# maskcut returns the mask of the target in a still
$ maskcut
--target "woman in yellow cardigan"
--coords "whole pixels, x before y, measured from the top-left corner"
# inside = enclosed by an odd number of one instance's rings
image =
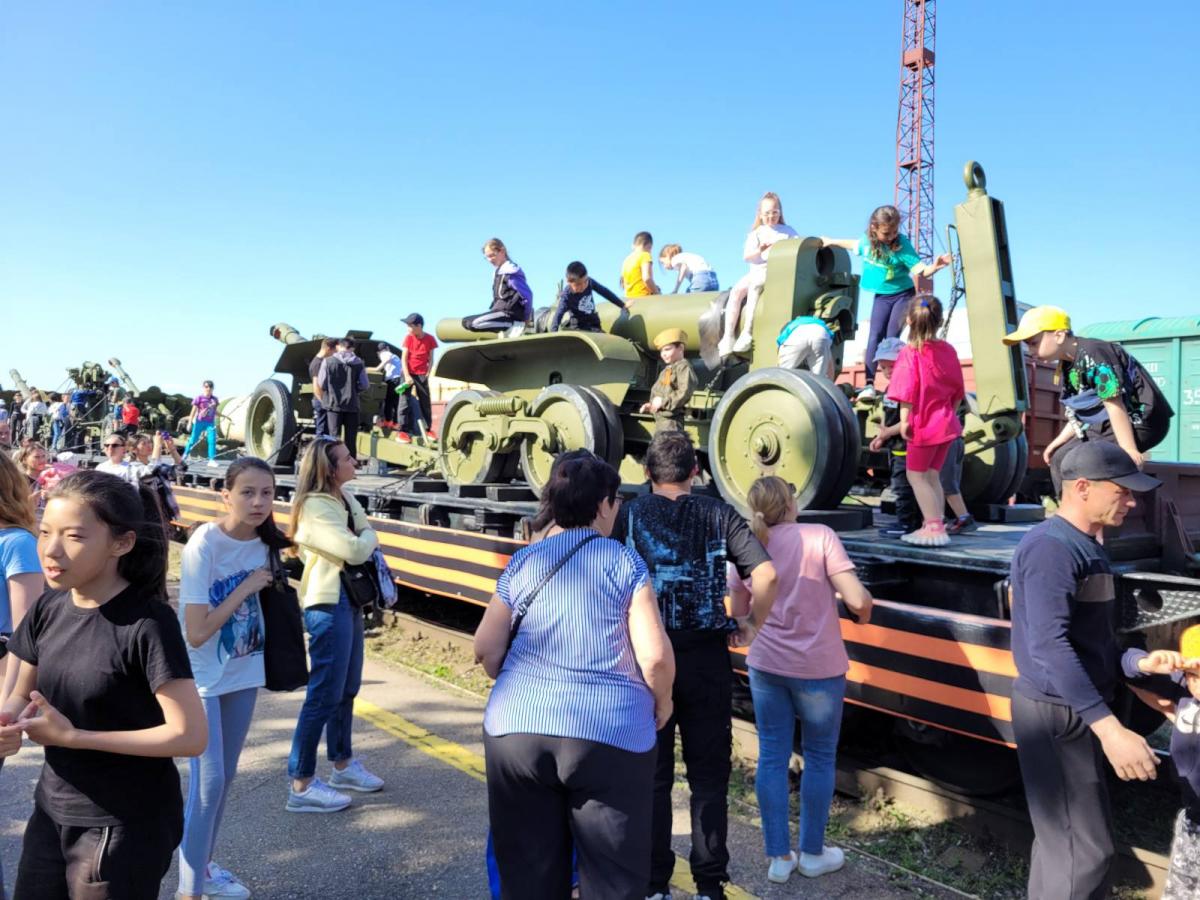
[[[351,741],[354,699],[361,685],[364,647],[364,624],[361,610],[352,606],[340,583],[342,566],[365,563],[379,543],[360,504],[343,487],[356,477],[356,463],[343,442],[324,437],[312,442],[302,457],[292,512],[291,537],[305,565],[299,594],[309,638],[310,676],[305,700],[299,715],[289,759],[290,788],[286,809],[291,812],[326,813],[345,809],[352,801],[344,791],[373,792],[382,789],[384,781],[366,770],[353,755]],[[327,783],[315,777],[317,749],[323,729],[326,734],[328,756],[334,767]]]

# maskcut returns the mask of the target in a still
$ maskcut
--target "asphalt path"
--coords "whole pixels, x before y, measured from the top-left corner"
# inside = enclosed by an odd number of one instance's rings
[[[310,900],[337,898],[487,898],[484,852],[487,827],[486,791],[482,778],[481,699],[405,671],[368,660],[355,725],[354,754],[387,782],[380,794],[356,795],[349,811],[325,815],[287,813],[284,808],[287,792],[286,760],[302,694],[260,693],[255,719],[230,796],[214,857],[241,878],[259,899]],[[953,895],[851,854],[843,871],[812,881],[795,874],[785,887],[767,884],[760,834],[751,822],[731,822],[731,899],[791,897],[852,898],[948,897]],[[0,777],[0,853],[10,888],[41,759],[41,749],[27,744],[18,755],[6,761]],[[689,832],[684,792],[676,790],[675,850],[686,858]],[[690,897],[686,864],[676,866],[675,899]],[[164,882],[160,900],[172,899],[178,878],[174,866]],[[330,764],[322,758],[317,774],[326,777]],[[186,792],[187,764],[181,765]]]

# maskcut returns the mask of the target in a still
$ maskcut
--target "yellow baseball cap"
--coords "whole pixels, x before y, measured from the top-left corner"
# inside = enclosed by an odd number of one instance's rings
[[[660,350],[671,344],[678,343],[686,345],[687,341],[687,334],[683,329],[677,328],[668,328],[656,335],[653,341],[654,348]]]
[[[1050,331],[1071,330],[1070,316],[1062,309],[1051,306],[1039,306],[1028,309],[1022,316],[1016,330],[1002,338],[1003,344],[1010,345],[1021,343],[1043,332]]]
[[[1183,631],[1180,640],[1180,652],[1184,659],[1194,659],[1200,657],[1200,625],[1195,625],[1189,627]]]

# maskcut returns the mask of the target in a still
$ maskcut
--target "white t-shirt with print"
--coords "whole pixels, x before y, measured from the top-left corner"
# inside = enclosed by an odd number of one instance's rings
[[[198,693],[204,698],[263,686],[265,682],[264,657],[265,628],[258,596],[256,592],[249,596],[213,636],[198,648],[187,645]],[[179,601],[180,620],[186,634],[185,610],[187,605],[204,605],[211,609],[218,607],[252,571],[268,565],[267,546],[257,538],[247,541],[237,540],[224,533],[216,523],[209,522],[199,526],[188,541],[183,553]]]
[[[744,255],[749,258],[753,254],[753,258],[748,259],[752,268],[761,267],[765,270],[768,253],[758,250],[764,245],[768,247],[781,240],[799,237],[798,233],[790,226],[782,223],[775,225],[761,225],[749,232],[744,247]]]
[[[401,360],[397,355],[388,350],[381,350],[379,353],[379,358],[384,370],[385,380],[391,380],[403,377],[403,370]]]

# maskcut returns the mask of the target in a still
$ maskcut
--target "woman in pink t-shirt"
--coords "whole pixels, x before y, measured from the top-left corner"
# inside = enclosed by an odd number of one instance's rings
[[[854,573],[854,567],[837,535],[825,525],[796,524],[797,511],[793,487],[774,475],[758,479],[748,492],[752,531],[769,551],[781,585],[776,601],[748,652],[749,675],[760,745],[756,782],[770,882],[784,883],[796,868],[811,878],[839,869],[845,863],[842,850],[824,845],[824,834],[834,787],[836,752],[849,662],[842,638],[836,591],[860,623],[868,621],[873,599]],[[790,846],[788,773],[797,716],[801,719],[804,767],[801,783],[799,859]],[[729,582],[735,616],[749,610],[750,587],[731,568]]]
[[[961,364],[953,347],[936,336],[943,323],[942,305],[932,294],[920,294],[911,301],[907,317],[908,344],[897,359],[887,393],[889,398],[900,403],[901,435],[907,443],[906,473],[924,520],[922,528],[901,537],[902,541],[925,546],[942,546],[949,543],[944,522],[945,498],[940,481],[940,471],[954,442],[963,431],[957,410],[965,395]]]

